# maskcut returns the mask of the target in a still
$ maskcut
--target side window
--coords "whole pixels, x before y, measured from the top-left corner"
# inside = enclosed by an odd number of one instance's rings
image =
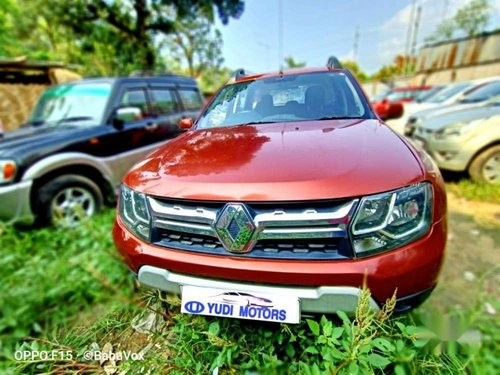
[[[172,91],[168,89],[158,88],[151,88],[151,94],[153,102],[153,111],[158,115],[169,114],[175,112],[176,108],[176,103],[174,95]]]
[[[188,110],[198,110],[202,107],[202,102],[201,97],[198,91],[190,89],[179,89],[179,94],[184,105],[184,107]]]
[[[120,101],[120,107],[136,107],[140,109],[143,117],[147,117],[150,115],[149,112],[147,99],[145,91],[142,89],[132,89],[125,91]]]

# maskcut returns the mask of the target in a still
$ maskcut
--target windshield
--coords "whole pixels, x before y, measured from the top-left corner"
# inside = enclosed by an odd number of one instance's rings
[[[105,83],[80,83],[76,84],[68,84],[56,86],[48,89],[41,96],[28,122],[32,125],[71,123],[87,123],[90,121],[94,124],[102,122],[105,108],[111,91],[111,84]]]
[[[296,121],[355,118],[369,118],[370,114],[367,104],[348,77],[343,72],[330,72],[326,73],[315,73],[288,75],[226,85],[213,100],[197,123],[197,129],[201,129],[255,123],[291,122]]]
[[[418,102],[427,102],[429,98],[433,97],[444,89],[444,86],[435,86],[430,89],[422,91],[417,95],[416,100]]]
[[[454,84],[449,86],[444,89],[426,100],[425,101],[429,103],[439,103],[443,102],[448,99],[465,90],[473,84],[469,82],[463,82],[461,83]]]
[[[500,95],[500,80],[492,83],[487,84],[479,88],[463,98],[459,103],[471,103],[482,102],[487,100],[495,96]]]

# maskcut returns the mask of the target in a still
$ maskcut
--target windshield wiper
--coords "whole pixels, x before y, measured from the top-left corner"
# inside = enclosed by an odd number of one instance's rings
[[[242,125],[247,125],[262,124],[277,123],[274,121],[255,121],[253,122],[249,122],[240,124],[237,126]]]
[[[328,120],[336,120],[353,119],[362,119],[361,117],[343,116],[326,116],[328,117],[324,117],[317,119],[317,121]]]
[[[43,120],[34,120],[26,122],[23,126],[35,126],[33,127],[39,126],[45,124],[45,121]]]
[[[71,117],[63,118],[57,121],[57,124],[68,122],[74,122],[93,119],[93,117],[89,116],[73,116],[75,117]]]

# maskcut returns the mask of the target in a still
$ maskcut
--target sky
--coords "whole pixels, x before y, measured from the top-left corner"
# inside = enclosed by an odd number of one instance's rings
[[[395,55],[405,53],[406,39],[413,1],[422,8],[417,42],[417,46],[422,45],[425,37],[431,34],[442,19],[453,16],[457,10],[470,0],[245,0],[245,11],[239,19],[231,19],[228,25],[222,25],[218,20],[216,26],[222,32],[224,44],[223,49],[225,65],[233,69],[243,68],[253,72],[273,71],[279,69],[280,63],[279,42],[280,28],[279,5],[282,1],[283,39],[282,37],[283,57],[291,56],[297,61],[306,62],[308,66],[323,66],[329,56],[334,55],[341,59],[353,59],[355,29],[359,26],[359,35],[357,61],[363,70],[371,74],[378,70],[382,65],[391,63]],[[493,15],[486,29],[500,28],[500,0],[489,0],[493,7]]]

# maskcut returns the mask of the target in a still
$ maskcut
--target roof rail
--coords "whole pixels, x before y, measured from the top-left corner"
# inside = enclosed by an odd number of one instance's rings
[[[244,69],[240,68],[242,69],[237,69],[233,74],[233,76],[237,82],[238,81],[248,75],[247,74]]]
[[[326,65],[328,69],[342,69],[343,67],[337,57],[333,56],[332,56],[328,58],[327,65]]]
[[[129,75],[129,77],[155,77],[168,76],[172,76],[176,74],[169,72],[161,72],[150,70],[133,70]]]

